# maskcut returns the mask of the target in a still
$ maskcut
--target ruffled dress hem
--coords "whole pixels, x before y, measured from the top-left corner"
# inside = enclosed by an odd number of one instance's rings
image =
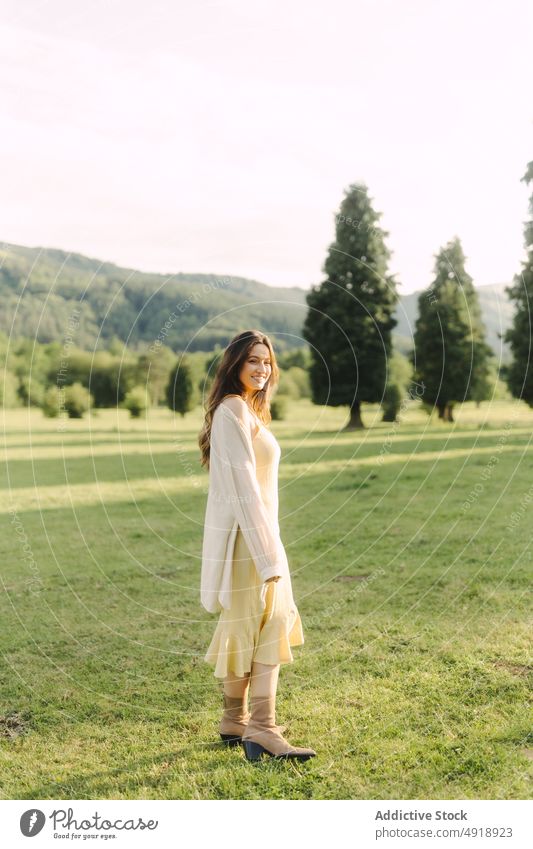
[[[214,666],[214,677],[224,678],[231,672],[240,677],[250,673],[254,661],[261,663],[274,665],[292,663],[294,659],[290,648],[304,644],[303,628],[299,612],[295,610],[295,617],[291,627],[287,631],[278,620],[276,628],[275,621],[267,622],[262,630],[260,643],[256,646],[252,633],[247,637],[233,632],[231,622],[222,622],[218,624],[204,659],[209,664]]]

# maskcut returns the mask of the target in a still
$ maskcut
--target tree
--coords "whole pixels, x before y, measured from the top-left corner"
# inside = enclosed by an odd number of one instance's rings
[[[153,351],[148,351],[139,355],[135,371],[135,379],[138,385],[145,384],[147,387],[150,398],[152,404],[157,406],[164,400],[166,387],[169,381],[169,377],[176,360],[174,353],[167,346],[161,345]]]
[[[15,375],[5,368],[0,367],[0,407],[6,409],[20,406],[20,398],[17,391],[19,383]]]
[[[279,397],[284,396],[294,400],[298,399],[300,396],[298,385],[289,373],[288,371],[280,370],[280,377],[279,386],[276,388],[275,397]]]
[[[305,398],[310,398],[310,392],[309,375],[307,370],[298,366],[292,366],[285,372],[296,386],[298,391],[298,397]]]
[[[402,398],[402,393],[401,388],[397,382],[390,382],[386,384],[382,405],[383,409],[382,422],[394,422],[398,421],[398,414],[401,408]]]
[[[51,385],[46,391],[43,399],[42,408],[42,412],[45,417],[52,418],[59,416],[61,411],[64,398],[60,387],[56,385]]]
[[[175,368],[171,373],[166,392],[167,402],[168,407],[183,416],[194,407],[194,388],[192,371],[186,358],[182,357]]]
[[[143,418],[150,405],[146,385],[139,385],[132,388],[126,395],[123,405],[130,413],[130,417],[135,418]]]
[[[382,403],[383,411],[382,422],[394,422],[398,421],[398,414],[402,406],[402,402],[408,395],[408,388],[411,381],[412,373],[412,368],[407,357],[406,357],[398,351],[394,351],[389,362],[389,370],[388,381],[386,386]]]
[[[288,369],[292,367],[298,367],[304,369],[308,366],[309,355],[307,349],[302,348],[298,348],[293,350],[288,351],[277,356],[277,362],[279,367],[283,369]]]
[[[18,379],[17,393],[23,405],[40,406],[43,400],[46,384],[46,374],[49,363],[46,351],[46,346],[40,345],[34,340],[27,338],[21,338],[14,343],[9,362],[10,369]]]
[[[135,385],[135,371],[137,364],[136,358],[130,354],[117,355],[104,350],[89,352],[74,348],[68,351],[68,356],[62,356],[56,353],[56,360],[49,365],[48,381],[68,386],[74,383],[80,383],[91,391],[94,401],[94,406],[99,408],[114,407],[123,402],[127,392]]]
[[[323,269],[329,279],[312,288],[306,298],[309,309],[304,324],[303,335],[311,347],[311,364],[309,372],[313,403],[331,406],[350,406],[350,418],[345,430],[364,427],[361,417],[361,402],[381,402],[387,380],[387,365],[391,350],[391,332],[396,323],[393,313],[398,298],[395,279],[386,272],[390,253],[385,244],[387,233],[378,226],[380,214],[374,211],[365,184],[352,184],[346,191],[336,219],[336,237],[329,250]]]
[[[509,389],[514,397],[523,399],[529,406],[533,408],[533,356],[532,343],[533,321],[532,315],[533,293],[533,193],[528,204],[530,216],[524,226],[524,240],[526,251],[526,258],[522,264],[521,274],[515,276],[512,285],[506,288],[506,292],[515,303],[515,312],[511,328],[505,334],[504,339],[510,346],[512,357],[506,376]],[[530,161],[522,181],[528,185],[533,182],[533,161]]]
[[[89,391],[80,383],[74,383],[64,389],[64,408],[70,418],[82,418],[84,414],[93,404],[93,398]]]
[[[208,394],[213,382],[217,369],[219,363],[223,355],[224,350],[221,346],[217,344],[214,349],[214,352],[205,358],[204,363],[204,373],[201,377],[198,383],[198,389],[202,396],[206,396]]]
[[[413,361],[415,372],[415,380],[424,386],[423,402],[437,406],[440,418],[453,422],[453,408],[455,404],[488,392],[487,376],[491,351],[485,340],[485,333],[477,295],[471,278],[464,269],[465,259],[460,240],[456,237],[436,254],[435,279],[431,286],[420,295],[418,302],[418,315],[414,337]]]

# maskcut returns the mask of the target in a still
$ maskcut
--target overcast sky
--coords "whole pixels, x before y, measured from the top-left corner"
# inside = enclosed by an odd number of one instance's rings
[[[461,238],[475,284],[508,282],[521,264],[528,191],[520,180],[533,153],[532,55],[533,5],[529,0],[498,2],[470,0],[281,0],[160,1],[3,0],[0,6],[2,130],[0,134],[0,176],[2,188],[0,240],[33,246],[58,247],[143,270],[204,272],[246,276],[274,285],[308,286],[323,279],[321,268],[334,232],[334,214],[349,183],[365,181],[390,235],[391,265],[404,293],[429,285],[435,251],[457,233]]]

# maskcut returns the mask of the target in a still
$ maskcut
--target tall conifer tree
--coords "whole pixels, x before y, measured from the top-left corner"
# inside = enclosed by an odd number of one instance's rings
[[[465,259],[460,240],[454,237],[436,256],[435,279],[428,289],[421,293],[418,302],[418,317],[415,327],[413,361],[415,369],[414,379],[423,386],[422,398],[425,402],[436,406],[442,419],[453,421],[453,407],[455,403],[469,400],[487,389],[488,360],[492,353],[485,340],[485,329],[482,321],[479,303],[472,279],[465,269]]]
[[[303,334],[311,349],[310,379],[313,403],[334,406],[349,406],[350,418],[345,429],[362,428],[361,402],[381,402],[386,385],[388,361],[391,351],[391,332],[396,323],[393,313],[398,298],[395,280],[386,272],[390,253],[385,244],[386,233],[378,224],[380,214],[373,209],[365,184],[352,184],[346,191],[336,218],[336,237],[329,250],[323,269],[328,279],[311,289],[306,299],[309,309],[304,325]]]
[[[533,193],[529,203],[529,218],[524,225],[524,237],[526,252],[526,258],[522,265],[522,273],[515,276],[513,284],[505,290],[515,303],[516,309],[511,328],[505,333],[505,341],[509,343],[513,359],[507,374],[507,382],[510,390],[515,397],[523,399],[529,406],[533,408],[533,346],[532,342],[533,332]],[[533,182],[533,161],[528,164],[526,172],[522,180],[528,185]]]

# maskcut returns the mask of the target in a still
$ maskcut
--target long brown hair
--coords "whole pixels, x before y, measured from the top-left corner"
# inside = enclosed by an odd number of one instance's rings
[[[250,396],[251,406],[259,419],[265,424],[269,424],[271,420],[270,405],[271,396],[279,381],[279,371],[271,342],[268,336],[258,330],[248,330],[240,333],[233,338],[225,350],[219,365],[205,404],[205,415],[204,424],[198,438],[198,442],[201,453],[201,465],[209,468],[211,426],[214,413],[216,409],[225,396],[229,394],[243,395],[244,388],[239,377],[241,369],[252,347],[258,343],[264,344],[269,350],[271,365],[271,373],[263,388],[256,391]]]

